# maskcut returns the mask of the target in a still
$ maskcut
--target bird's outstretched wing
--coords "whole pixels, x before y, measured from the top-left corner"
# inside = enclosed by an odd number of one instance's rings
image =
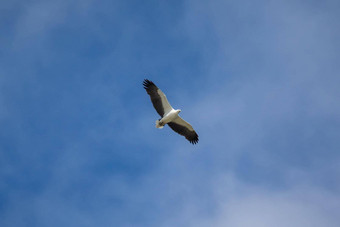
[[[166,114],[170,112],[173,108],[172,107],[168,101],[165,94],[151,81],[146,79],[143,81],[143,85],[145,89],[149,95],[151,99],[152,103],[158,114],[162,117]]]
[[[185,137],[190,143],[194,144],[198,143],[199,139],[197,134],[191,125],[180,117],[179,116],[172,121],[168,123],[169,127],[175,131],[176,132]]]

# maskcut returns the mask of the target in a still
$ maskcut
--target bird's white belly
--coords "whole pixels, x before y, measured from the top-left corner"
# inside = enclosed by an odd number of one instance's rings
[[[162,125],[164,125],[170,122],[175,119],[178,115],[178,113],[174,110],[171,111],[163,117],[160,121]]]

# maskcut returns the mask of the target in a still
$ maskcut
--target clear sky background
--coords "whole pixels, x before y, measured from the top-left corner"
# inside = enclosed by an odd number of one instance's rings
[[[293,227],[309,226],[340,227],[340,2],[336,0],[315,1],[311,0],[254,1],[250,0],[183,1],[75,0],[47,0],[43,1],[1,0],[0,5],[0,226],[52,226],[170,226]],[[199,144],[193,145],[166,127],[162,130],[156,129],[154,123],[158,116],[142,86],[143,78],[151,79],[165,92],[173,107],[182,109],[181,116],[192,124],[200,136]]]

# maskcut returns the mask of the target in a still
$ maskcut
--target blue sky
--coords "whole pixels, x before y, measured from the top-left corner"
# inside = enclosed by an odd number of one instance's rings
[[[5,1],[0,6],[0,226],[238,226],[243,227],[300,226],[339,226],[340,194],[340,88],[340,1],[252,1],[248,0],[234,1],[95,1],[91,0],[59,1]],[[200,136],[200,142],[194,146],[167,127],[159,131],[153,124],[158,117],[142,85],[143,78],[151,79],[163,90],[174,107],[182,109],[181,116],[192,124]]]

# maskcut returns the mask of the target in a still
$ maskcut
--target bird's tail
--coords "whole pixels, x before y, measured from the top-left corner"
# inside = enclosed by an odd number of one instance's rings
[[[160,129],[164,127],[164,125],[161,125],[159,120],[156,120],[156,128],[160,128]]]

